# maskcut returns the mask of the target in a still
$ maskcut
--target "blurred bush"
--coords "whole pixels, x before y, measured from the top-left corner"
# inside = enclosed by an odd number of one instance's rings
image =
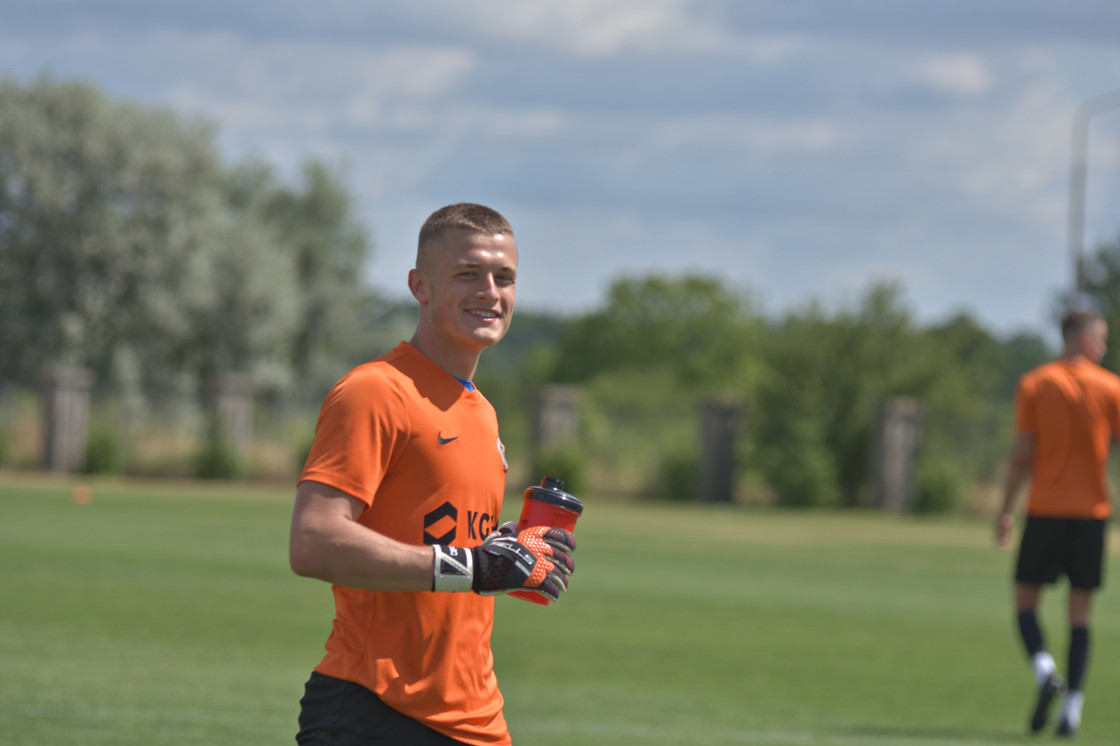
[[[86,473],[95,474],[113,474],[122,472],[124,468],[126,452],[124,440],[115,428],[107,424],[99,424],[93,426],[88,434],[84,469]]]
[[[572,445],[564,445],[545,450],[538,454],[534,462],[534,483],[539,483],[545,476],[561,480],[565,486],[565,491],[578,497],[587,490],[588,486],[583,458],[576,447]]]
[[[222,439],[214,438],[197,454],[195,461],[195,477],[202,479],[234,479],[241,475],[242,467],[241,460],[235,449]]]
[[[947,460],[935,459],[923,459],[919,464],[916,476],[914,509],[916,513],[929,514],[946,513],[960,507],[964,493],[965,480],[960,468]]]
[[[699,456],[694,449],[674,449],[662,457],[657,480],[650,490],[651,495],[670,500],[689,501],[696,499],[699,487],[700,466]]]

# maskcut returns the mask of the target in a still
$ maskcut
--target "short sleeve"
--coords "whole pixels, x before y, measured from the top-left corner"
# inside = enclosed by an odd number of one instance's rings
[[[1109,420],[1112,438],[1116,439],[1120,438],[1120,378],[1114,378],[1112,387],[1113,395],[1111,403]]]
[[[316,481],[338,489],[370,505],[385,474],[407,436],[408,423],[399,393],[386,378],[364,371],[355,371],[340,381],[326,397],[320,411],[313,444],[299,481]]]
[[[1015,398],[1016,422],[1016,430],[1020,433],[1037,433],[1037,418],[1034,403],[1033,388],[1027,380],[1021,378],[1017,384]]]

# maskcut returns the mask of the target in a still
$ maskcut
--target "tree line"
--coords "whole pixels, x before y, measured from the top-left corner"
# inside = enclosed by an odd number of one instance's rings
[[[172,390],[203,393],[213,377],[232,371],[251,375],[261,403],[296,402],[310,428],[321,395],[349,367],[389,348],[409,331],[413,310],[379,298],[363,285],[361,271],[374,248],[338,169],[310,160],[293,185],[260,160],[226,163],[218,153],[213,127],[166,111],[113,101],[91,84],[43,77],[26,84],[0,79],[0,350],[0,384],[34,389],[51,370],[76,366],[93,371],[100,390],[123,403],[154,400]],[[1012,435],[1011,406],[1016,377],[1057,353],[1034,331],[1000,338],[966,313],[935,324],[919,324],[896,283],[876,283],[852,304],[836,308],[811,303],[773,318],[762,312],[749,293],[716,277],[651,275],[615,281],[600,309],[572,317],[519,312],[507,339],[483,356],[476,382],[500,412],[504,438],[513,453],[529,451],[533,393],[549,383],[575,386],[582,392],[579,439],[549,453],[536,453],[530,470],[558,468],[598,489],[676,496],[687,494],[699,461],[696,408],[703,399],[720,398],[741,403],[745,414],[737,454],[739,491],[786,506],[861,506],[870,502],[868,466],[878,404],[890,397],[909,396],[923,403],[923,438],[918,470],[919,502],[929,510],[954,504],[969,486],[997,478]],[[1120,329],[1120,245],[1105,245],[1086,262],[1086,296]],[[1116,370],[1120,353],[1112,350],[1104,364]]]
[[[371,245],[339,173],[321,162],[308,161],[297,185],[285,184],[270,166],[260,161],[222,162],[211,126],[161,110],[112,101],[91,84],[40,78],[24,86],[9,78],[0,80],[0,349],[0,381],[35,387],[51,369],[80,367],[93,371],[100,386],[129,394],[156,394],[170,386],[195,386],[226,370],[250,373],[262,389],[287,390],[330,376],[360,332],[360,313],[374,300],[359,279]]]
[[[892,397],[910,397],[922,403],[922,442],[917,473],[919,509],[937,510],[955,506],[971,486],[998,479],[1012,436],[1012,400],[1018,375],[1056,354],[1041,335],[1024,331],[1001,339],[964,312],[937,324],[919,325],[896,283],[875,283],[851,306],[828,309],[816,302],[774,318],[761,313],[748,295],[710,276],[649,276],[617,280],[602,310],[566,319],[516,318],[507,341],[535,339],[535,346],[521,354],[519,368],[496,347],[482,356],[479,385],[498,404],[504,428],[541,384],[562,383],[578,386],[583,395],[580,439],[565,447],[567,453],[545,454],[546,463],[602,487],[616,483],[620,489],[670,497],[691,494],[700,457],[697,405],[711,398],[740,402],[745,413],[737,456],[741,491],[762,500],[790,506],[868,506],[872,500],[869,466],[879,404]]]

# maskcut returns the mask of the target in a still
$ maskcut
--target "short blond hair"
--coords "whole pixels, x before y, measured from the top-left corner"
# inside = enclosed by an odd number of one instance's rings
[[[438,209],[429,216],[420,229],[417,249],[416,268],[421,270],[428,259],[428,248],[433,241],[449,230],[459,229],[489,235],[502,234],[514,238],[513,229],[507,220],[497,211],[484,205],[472,203],[456,203]]]

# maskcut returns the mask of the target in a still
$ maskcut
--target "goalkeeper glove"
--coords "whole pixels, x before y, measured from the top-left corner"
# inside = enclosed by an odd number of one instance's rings
[[[482,595],[494,595],[523,590],[534,591],[552,600],[558,600],[560,593],[568,588],[568,578],[575,570],[571,555],[576,545],[574,536],[566,530],[544,526],[534,526],[519,531],[513,523],[507,523],[485,539],[481,545],[471,548],[434,545],[434,591],[474,591]]]

